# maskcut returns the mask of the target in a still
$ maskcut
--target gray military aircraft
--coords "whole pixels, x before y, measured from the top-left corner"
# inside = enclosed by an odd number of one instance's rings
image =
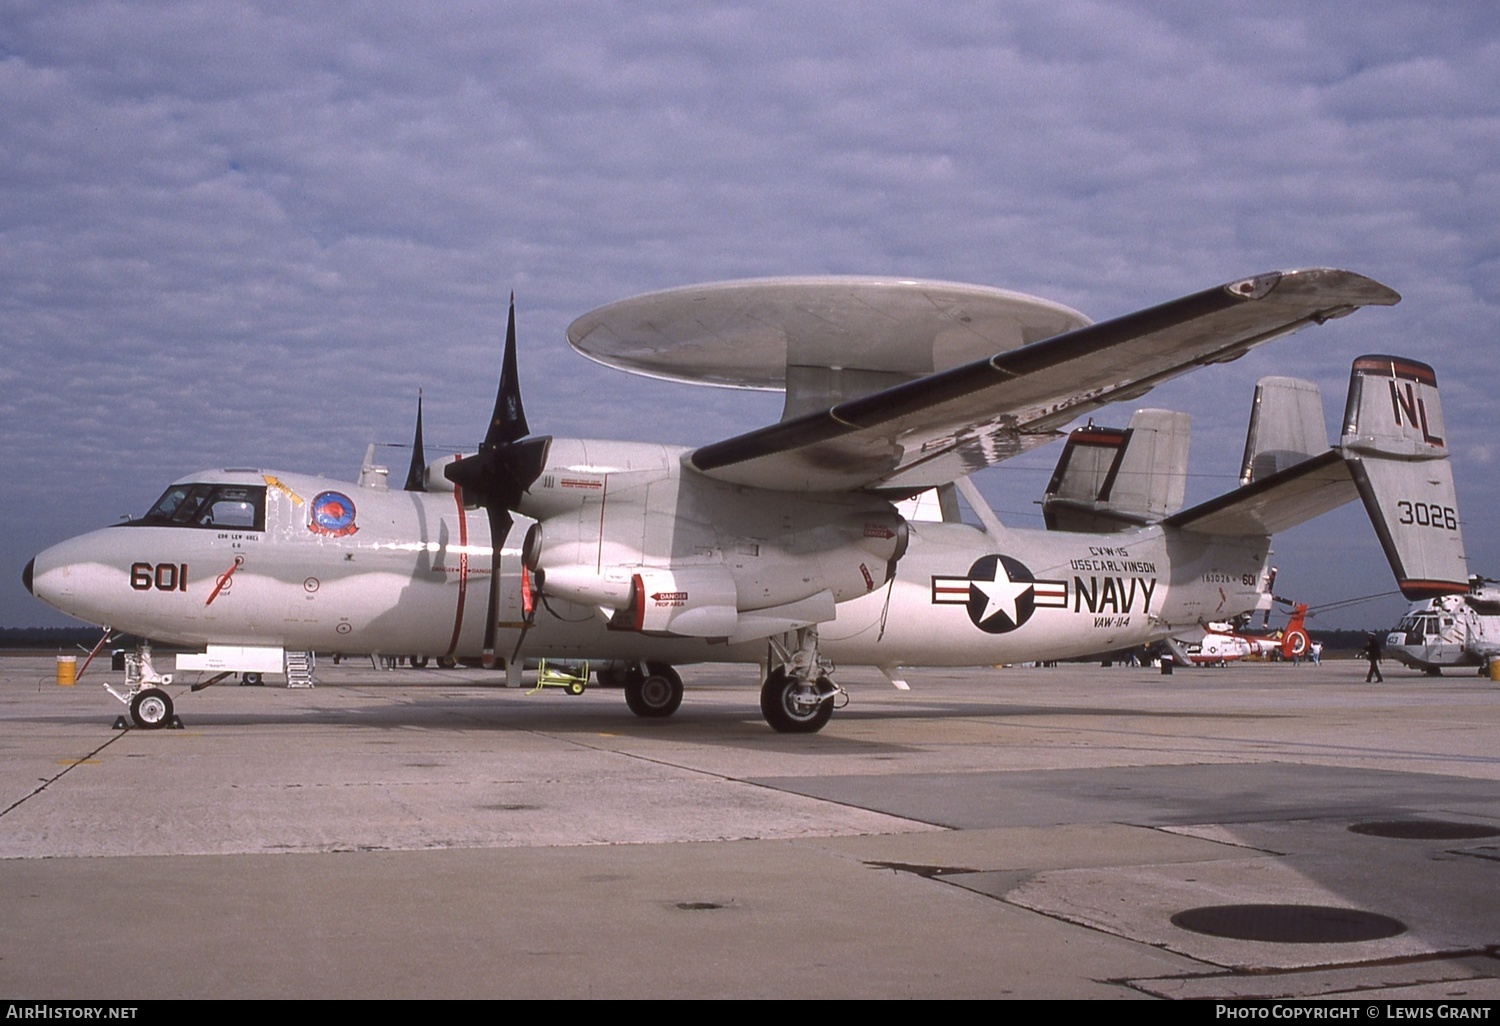
[[[1354,361],[1341,440],[1329,448],[1314,385],[1282,379],[1256,400],[1241,487],[1204,504],[1181,510],[1187,419],[1153,410],[1110,445],[1070,444],[1049,494],[1048,531],[1006,530],[967,476],[1060,436],[1067,422],[1200,366],[1233,360],[1268,340],[1400,298],[1392,289],[1346,270],[1308,269],[1249,277],[1098,324],[1056,303],[999,289],[913,280],[857,278],[766,279],[678,288],[612,303],[574,321],[567,337],[585,356],[631,372],[715,385],[785,390],[780,423],[697,448],[531,435],[518,386],[513,300],[494,414],[478,452],[424,464],[416,447],[406,491],[390,491],[272,470],[208,470],[175,481],[142,518],[65,541],[35,556],[23,576],[36,597],[85,621],[204,650],[179,656],[178,668],[264,673],[308,652],[411,653],[503,663],[517,684],[525,657],[605,659],[637,716],[670,717],[684,696],[675,664],[717,660],[758,665],[762,713],[777,732],[817,732],[847,695],[833,680],[833,662],[881,667],[899,687],[898,667],[1056,659],[1150,643],[1189,626],[1227,619],[1269,603],[1269,536],[1361,496],[1403,590],[1412,599],[1466,590],[1467,575],[1435,377],[1430,366],[1401,357],[1367,356]],[[146,672],[120,694],[142,728],[172,720],[165,679]],[[904,515],[896,504],[925,494],[936,520]],[[962,522],[959,494],[980,524]]]

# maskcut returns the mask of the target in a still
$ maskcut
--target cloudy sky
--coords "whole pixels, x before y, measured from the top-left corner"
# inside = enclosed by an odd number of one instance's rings
[[[1193,2],[452,4],[445,5],[8,1],[0,21],[0,626],[68,623],[23,592],[19,570],[40,547],[146,509],[168,480],[207,466],[254,465],[352,478],[369,442],[409,439],[417,388],[425,389],[428,441],[472,448],[493,398],[506,294],[516,290],[527,410],[536,432],[705,444],[776,418],[774,397],[639,380],[589,363],[566,347],[566,324],[595,306],[636,293],[706,280],[786,274],[896,274],[994,285],[1044,295],[1102,319],[1264,270],[1319,265],[1353,268],[1401,291],[1399,307],[1366,310],[1157,390],[1148,402],[1194,415],[1192,502],[1233,486],[1254,380],[1267,372],[1311,377],[1322,386],[1332,431],[1355,355],[1404,353],[1434,364],[1442,387],[1472,570],[1500,577],[1497,317],[1500,294],[1500,16],[1492,3],[1264,2],[1230,7]],[[1353,506],[1278,539],[1279,593],[1320,604],[1393,589],[1364,515]],[[1041,526],[1035,505],[1058,450],[1053,446],[989,473],[983,487],[1012,527]],[[1316,624],[1390,624],[1405,604],[1391,597]]]

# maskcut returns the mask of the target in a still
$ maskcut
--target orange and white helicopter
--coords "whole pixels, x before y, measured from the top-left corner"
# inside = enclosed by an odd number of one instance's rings
[[[1305,626],[1308,607],[1305,603],[1292,603],[1276,597],[1275,601],[1293,606],[1286,626],[1272,630],[1252,631],[1232,623],[1214,622],[1207,624],[1201,639],[1186,643],[1178,638],[1182,652],[1177,655],[1177,646],[1172,646],[1178,658],[1197,665],[1220,665],[1243,660],[1276,660],[1297,661],[1322,651],[1310,637]]]

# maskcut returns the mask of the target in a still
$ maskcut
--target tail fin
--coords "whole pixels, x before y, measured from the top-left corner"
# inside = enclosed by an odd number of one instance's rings
[[[1263,377],[1256,385],[1240,478],[1241,484],[1248,484],[1326,452],[1328,448],[1321,396],[1318,386],[1313,382],[1287,377]]]
[[[1165,525],[1216,536],[1271,535],[1361,497],[1404,595],[1414,600],[1468,590],[1468,575],[1435,375],[1430,365],[1401,357],[1374,355],[1357,358],[1352,369],[1340,446],[1319,451],[1313,426],[1322,420],[1308,400],[1315,387],[1288,379],[1262,380],[1247,442],[1244,470],[1247,481],[1241,488],[1167,518]]]
[[[1466,591],[1468,574],[1435,374],[1427,364],[1385,354],[1359,357],[1353,364],[1340,448],[1404,595],[1413,600]]]
[[[1241,488],[1169,518],[1167,524],[1217,536],[1274,534],[1352,501],[1357,494],[1339,454],[1328,447],[1319,388],[1314,382],[1286,377],[1264,377],[1256,385],[1241,470]]]
[[[1280,651],[1281,656],[1285,659],[1299,658],[1307,653],[1311,643],[1304,625],[1308,606],[1304,603],[1299,603],[1295,606],[1286,626],[1283,630]]]
[[[1047,529],[1066,531],[1119,531],[1159,520],[1181,507],[1185,492],[1190,419],[1187,414],[1151,409],[1135,411],[1126,430],[1089,426],[1074,430],[1069,436],[1042,503]]]

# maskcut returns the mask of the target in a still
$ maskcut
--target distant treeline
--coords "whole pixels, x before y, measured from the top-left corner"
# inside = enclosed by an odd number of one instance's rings
[[[61,628],[0,628],[0,649],[54,649],[65,652],[81,648],[87,651],[100,639],[99,629],[84,627],[65,627]],[[1365,647],[1368,632],[1359,630],[1329,630],[1313,629],[1310,633],[1314,640],[1323,643],[1325,650],[1342,651],[1359,651]],[[129,636],[122,636],[112,641],[110,648],[133,648],[137,640]],[[1381,628],[1376,632],[1383,641],[1388,628]]]
[[[1341,651],[1360,651],[1364,649],[1369,633],[1375,633],[1380,639],[1383,646],[1390,628],[1386,626],[1373,631],[1351,630],[1322,630],[1314,628],[1309,630],[1310,638],[1323,644],[1326,651],[1332,650]]]
[[[80,627],[46,628],[36,627],[32,628],[0,628],[0,649],[54,649],[65,652],[81,648],[86,651],[92,648],[99,640],[101,632],[98,628]],[[111,641],[111,648],[133,647],[136,639],[123,635]]]

